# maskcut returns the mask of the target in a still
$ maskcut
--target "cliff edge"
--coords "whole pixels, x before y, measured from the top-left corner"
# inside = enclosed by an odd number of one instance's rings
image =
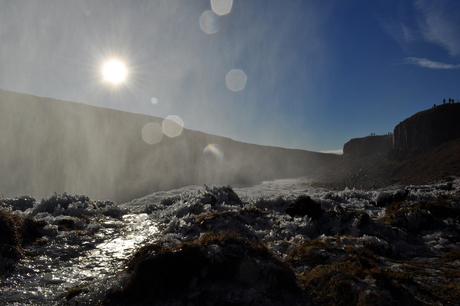
[[[386,152],[390,152],[393,147],[393,135],[389,134],[390,135],[374,135],[361,138],[356,138],[352,139],[345,144],[343,150],[343,155],[348,156],[360,157],[372,154]]]
[[[460,103],[449,103],[440,105],[424,111],[419,112],[401,122],[396,126],[392,135],[372,136],[352,139],[344,145],[344,153],[342,157],[317,173],[315,180],[319,186],[330,188],[343,188],[374,189],[385,188],[391,185],[403,185],[431,183],[440,180],[448,180],[460,175]]]

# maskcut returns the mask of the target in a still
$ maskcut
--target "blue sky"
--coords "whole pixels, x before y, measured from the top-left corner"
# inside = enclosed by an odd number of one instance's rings
[[[425,1],[351,0],[347,1],[317,0],[233,0],[230,13],[220,16],[207,12],[210,28],[200,28],[200,18],[204,12],[211,9],[211,0],[146,0],[12,1],[2,0],[0,4],[0,88],[8,90],[162,117],[176,115],[182,119],[186,128],[224,136],[244,142],[317,151],[339,150],[351,138],[390,132],[402,120],[447,98],[460,99],[460,0]],[[112,86],[103,82],[100,73],[102,62],[113,56],[126,61],[129,76],[123,84]],[[240,69],[247,77],[244,89],[236,92],[226,87],[226,75],[233,69]],[[151,103],[153,97],[158,103]]]

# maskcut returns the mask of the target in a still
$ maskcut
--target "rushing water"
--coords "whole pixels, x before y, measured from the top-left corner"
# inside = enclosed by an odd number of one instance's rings
[[[79,234],[69,232],[58,236],[43,246],[34,246],[30,251],[33,256],[21,261],[16,270],[12,275],[5,279],[1,279],[0,294],[1,298],[0,305],[51,305],[70,288],[85,282],[89,282],[113,273],[123,267],[124,261],[132,254],[134,249],[143,244],[157,231],[155,224],[145,213],[124,215],[121,220],[107,218],[101,222],[101,228],[93,235],[75,236]]]
[[[110,288],[110,281],[124,267],[126,259],[133,254],[135,249],[147,243],[160,243],[167,247],[177,246],[183,241],[192,241],[211,230],[228,229],[229,225],[236,226],[242,235],[258,242],[264,241],[277,258],[284,258],[289,249],[298,245],[305,235],[311,235],[319,239],[336,241],[336,247],[345,247],[350,244],[354,248],[362,248],[366,243],[394,251],[403,256],[411,256],[417,251],[411,241],[406,241],[406,232],[378,221],[385,213],[385,208],[372,203],[392,197],[403,191],[408,202],[431,200],[440,194],[456,196],[445,205],[459,208],[459,180],[454,181],[453,185],[409,186],[404,190],[369,191],[349,189],[333,191],[313,188],[303,179],[269,181],[255,186],[239,186],[233,190],[226,187],[206,187],[190,186],[175,190],[158,192],[118,206],[108,203],[95,203],[87,198],[79,196],[55,196],[24,211],[16,211],[48,222],[45,236],[27,248],[27,256],[17,264],[13,273],[0,279],[0,305],[56,305],[70,288],[86,283],[94,283],[101,293]],[[451,225],[453,231],[448,227],[425,233],[416,247],[432,251],[458,249],[456,226]],[[327,211],[321,221],[312,221],[308,216],[292,218],[285,213],[286,203],[304,194],[311,196]],[[359,228],[358,212],[366,213],[372,221],[363,229]],[[57,225],[70,224],[68,220],[74,220],[72,231]],[[347,238],[337,240],[336,233],[346,233]],[[415,213],[409,216],[414,223],[419,222]],[[77,296],[76,301],[88,301],[85,296]]]

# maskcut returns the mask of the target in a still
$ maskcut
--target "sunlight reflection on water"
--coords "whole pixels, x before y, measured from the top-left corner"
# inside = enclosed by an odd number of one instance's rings
[[[134,249],[144,243],[147,237],[158,232],[158,228],[153,225],[148,215],[144,213],[142,214],[128,214],[123,216],[123,221],[126,222],[126,227],[122,230],[126,232],[121,236],[109,241],[102,243],[97,246],[98,253],[105,255],[106,260],[110,260],[114,258],[121,259],[125,259],[132,254]]]
[[[35,245],[34,249],[37,254],[42,254],[31,258],[26,258],[18,264],[15,273],[8,278],[0,280],[0,305],[52,305],[56,305],[52,301],[60,297],[70,288],[85,282],[90,282],[105,276],[111,275],[122,268],[126,260],[134,253],[137,248],[153,241],[153,236],[159,231],[154,221],[145,213],[124,215],[121,220],[115,219],[106,219],[101,222],[101,229],[92,236],[81,236],[82,242],[72,236],[76,233],[62,232],[57,243],[50,243],[44,246]],[[73,244],[78,241],[78,245]]]

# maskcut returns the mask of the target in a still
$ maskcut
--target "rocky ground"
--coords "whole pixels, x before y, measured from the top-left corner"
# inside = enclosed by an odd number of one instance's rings
[[[453,178],[436,184],[407,186],[400,189],[370,191],[355,189],[332,190],[312,187],[304,180],[281,180],[244,188],[216,187],[194,188],[154,194],[122,205],[93,201],[83,196],[56,195],[41,202],[28,198],[2,200],[0,227],[11,235],[1,241],[2,273],[0,292],[4,300],[20,305],[205,305],[457,305],[460,298],[460,180]],[[123,260],[114,251],[108,255],[93,252],[102,245],[128,240],[109,240],[115,237],[142,237]],[[72,283],[59,274],[73,266],[81,271]],[[27,300],[18,296],[20,285],[25,295],[27,290],[37,292]],[[88,274],[96,268],[104,273],[82,277],[86,268]],[[136,219],[141,226],[134,228],[126,220]],[[47,270],[42,271],[38,264],[44,265],[48,257]]]

